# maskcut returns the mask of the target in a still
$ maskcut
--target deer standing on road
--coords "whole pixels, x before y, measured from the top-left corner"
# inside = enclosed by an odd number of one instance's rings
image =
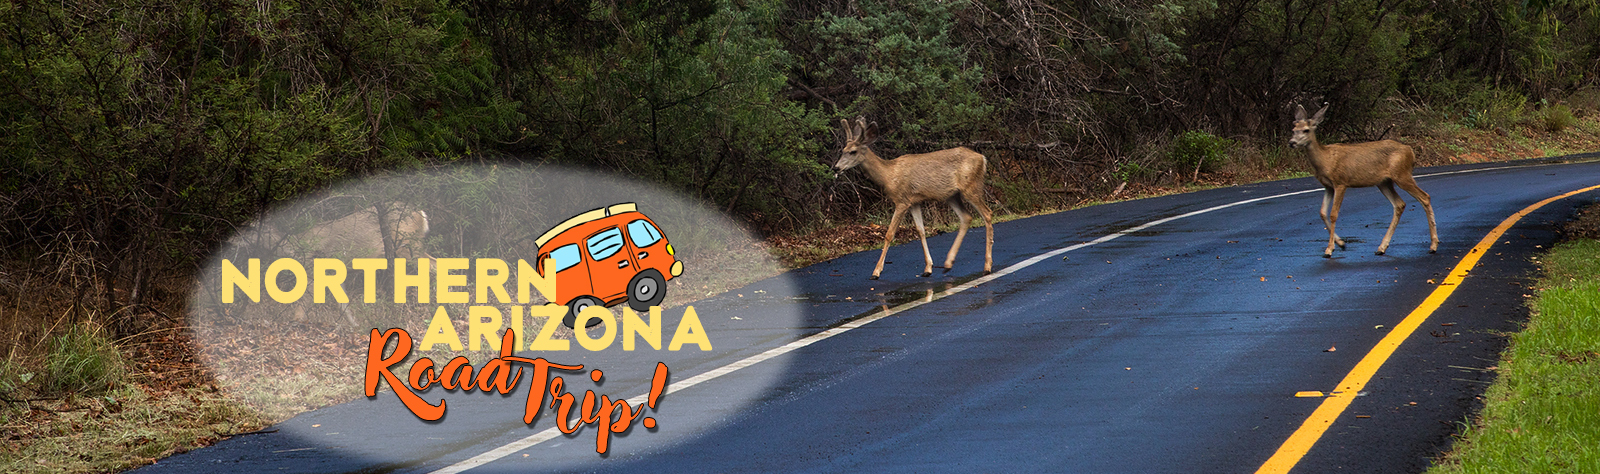
[[[1324,258],[1330,258],[1335,245],[1344,250],[1345,242],[1335,233],[1335,227],[1346,188],[1377,186],[1393,206],[1392,221],[1375,255],[1384,255],[1406,205],[1393,187],[1398,185],[1420,202],[1427,215],[1431,240],[1430,253],[1436,253],[1439,241],[1430,196],[1417,185],[1412,175],[1415,155],[1411,147],[1392,140],[1358,143],[1322,145],[1316,138],[1315,130],[1329,107],[1325,105],[1308,120],[1303,106],[1297,105],[1290,143],[1292,147],[1307,147],[1315,178],[1325,187],[1321,216],[1329,233],[1329,241],[1324,253]]]
[[[926,264],[922,276],[930,276],[933,262],[928,249],[921,205],[927,201],[944,201],[960,219],[960,229],[944,263],[945,272],[949,272],[972,219],[965,205],[976,209],[983,219],[986,230],[985,273],[992,272],[992,250],[993,240],[992,213],[983,200],[987,161],[983,155],[964,147],[960,147],[922,154],[904,155],[892,160],[883,160],[867,146],[878,138],[877,123],[868,124],[864,118],[858,118],[853,126],[848,119],[840,119],[847,137],[840,156],[834,167],[836,175],[858,165],[862,166],[871,180],[878,184],[895,207],[887,229],[883,251],[872,273],[872,279],[878,279],[885,264],[888,248],[903,214],[909,209],[920,235]]]

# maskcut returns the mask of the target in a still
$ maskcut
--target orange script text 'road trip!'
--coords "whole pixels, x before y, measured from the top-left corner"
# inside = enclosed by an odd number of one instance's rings
[[[433,405],[416,394],[436,384],[446,390],[496,392],[506,396],[515,390],[527,366],[531,366],[530,385],[523,418],[524,423],[532,424],[542,410],[546,394],[550,396],[549,408],[555,411],[557,429],[566,434],[576,433],[585,425],[596,425],[596,453],[607,453],[612,434],[627,432],[643,414],[645,405],[655,410],[666,385],[668,369],[664,363],[657,362],[646,404],[631,406],[626,400],[615,399],[586,390],[580,403],[575,395],[566,391],[564,378],[551,371],[581,373],[585,366],[556,364],[543,358],[531,359],[512,355],[514,333],[510,329],[504,334],[499,357],[487,361],[476,370],[465,357],[456,357],[440,368],[429,358],[422,357],[413,362],[403,382],[391,368],[406,359],[412,348],[412,338],[404,329],[390,329],[382,334],[375,328],[371,332],[364,382],[365,396],[375,398],[379,382],[387,383],[409,410],[422,420],[433,421],[443,418],[447,403],[442,399]],[[588,377],[597,384],[604,376],[600,369],[592,369]],[[642,424],[648,429],[656,428],[655,418],[643,417]],[[384,349],[390,339],[396,339],[395,350],[385,356]],[[576,405],[579,413],[577,423],[572,423],[571,413]]]

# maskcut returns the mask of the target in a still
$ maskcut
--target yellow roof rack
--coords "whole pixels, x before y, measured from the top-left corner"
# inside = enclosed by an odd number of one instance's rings
[[[536,245],[541,248],[550,240],[565,231],[582,224],[603,218],[627,212],[638,212],[636,203],[629,202],[596,209],[579,214],[562,222],[544,233],[536,241]]]

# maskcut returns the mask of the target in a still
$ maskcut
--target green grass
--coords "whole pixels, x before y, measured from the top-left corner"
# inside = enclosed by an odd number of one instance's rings
[[[126,364],[104,328],[92,323],[82,323],[57,336],[51,341],[44,368],[45,384],[48,391],[54,393],[93,393],[111,389],[123,382]]]
[[[1432,473],[1555,473],[1594,472],[1600,468],[1600,240],[1577,240],[1559,244],[1544,258],[1545,272],[1538,285],[1542,290],[1532,304],[1534,313],[1525,330],[1512,336],[1512,343],[1499,365],[1499,379],[1487,390],[1484,410]]]

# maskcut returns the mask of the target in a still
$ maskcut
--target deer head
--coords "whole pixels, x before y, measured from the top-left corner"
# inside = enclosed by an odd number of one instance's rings
[[[840,119],[845,132],[845,143],[841,151],[841,156],[833,166],[836,178],[844,171],[856,166],[870,156],[876,155],[867,147],[878,139],[878,127],[876,122],[867,123],[864,117],[858,117],[854,126],[849,119]]]
[[[1317,126],[1323,119],[1328,107],[1326,102],[1323,107],[1308,120],[1306,117],[1306,111],[1302,105],[1296,105],[1296,112],[1295,119],[1293,123],[1292,135],[1289,141],[1290,145],[1296,148],[1308,146],[1314,139],[1314,132]]]

